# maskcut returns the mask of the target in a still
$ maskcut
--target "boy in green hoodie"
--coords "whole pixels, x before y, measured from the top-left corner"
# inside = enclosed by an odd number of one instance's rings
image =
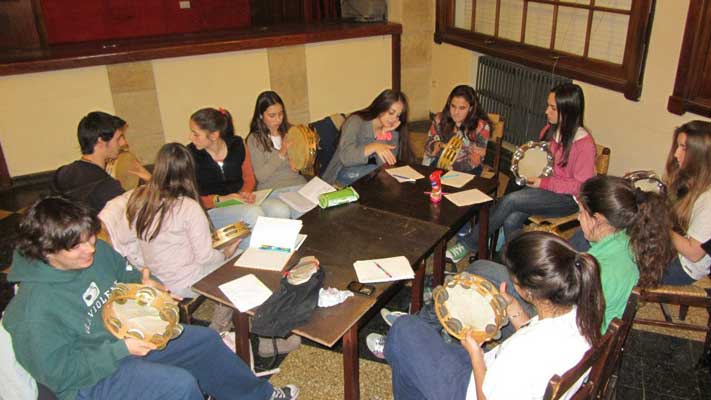
[[[61,399],[180,399],[203,400],[203,391],[218,399],[297,399],[298,389],[292,385],[274,389],[269,382],[257,378],[248,367],[225,346],[216,332],[208,328],[185,326],[182,335],[168,343],[164,349],[158,351],[153,344],[132,338],[120,340],[112,336],[104,327],[101,317],[101,310],[114,286],[119,282],[142,283],[162,288],[160,284],[150,279],[147,268],[142,272],[132,267],[106,243],[95,239],[101,225],[89,209],[60,197],[51,197],[41,200],[30,208],[20,227],[20,236],[8,280],[20,283],[20,288],[4,313],[3,324],[12,337],[16,359],[36,380],[49,388]]]

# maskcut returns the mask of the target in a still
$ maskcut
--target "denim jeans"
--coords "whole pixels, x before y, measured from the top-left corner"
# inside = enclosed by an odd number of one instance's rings
[[[83,388],[78,392],[77,400],[100,399],[147,399],[203,400],[203,391],[218,399],[233,399],[256,400],[269,399],[273,391],[273,387],[268,381],[257,378],[247,365],[226,347],[217,333],[207,328],[184,325],[184,331],[179,337],[169,342],[163,350],[150,352],[145,357],[129,356],[120,360],[114,373],[90,387]]]
[[[577,211],[578,207],[571,195],[555,193],[544,189],[527,187],[505,195],[492,209],[489,220],[488,236],[490,236],[503,226],[505,238],[509,241],[512,234],[521,229],[530,215],[541,215],[547,217],[559,217],[571,214]],[[469,224],[465,224],[457,234],[458,241],[471,250],[478,249],[478,239],[479,230],[477,226],[472,229]]]
[[[384,351],[385,357],[392,369],[392,382],[394,398],[411,400],[426,399],[464,399],[471,377],[472,368],[470,358],[467,351],[458,343],[446,344],[439,334],[438,330],[418,316],[402,316],[395,321],[387,336]]]
[[[359,165],[347,167],[344,167],[338,172],[336,180],[337,183],[343,186],[348,186],[362,177],[373,171],[379,167],[379,165],[373,164],[362,164],[364,165]]]
[[[265,214],[279,218],[283,218],[298,219],[304,214],[290,207],[290,206],[280,199],[279,195],[283,193],[295,192],[302,188],[305,185],[296,185],[274,189],[265,200],[262,204]],[[269,215],[272,214],[281,214],[287,216],[281,216]]]
[[[667,266],[663,274],[661,284],[666,285],[681,286],[693,284],[696,280],[690,276],[688,274],[682,267],[681,262],[677,254],[670,262]]]

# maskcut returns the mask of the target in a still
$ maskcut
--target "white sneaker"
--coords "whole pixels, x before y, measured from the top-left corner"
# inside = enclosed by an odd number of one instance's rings
[[[273,392],[270,400],[294,400],[298,398],[299,393],[299,389],[294,385],[289,384],[280,388],[273,388]]]
[[[446,259],[456,264],[467,256],[471,252],[464,244],[458,243],[451,247],[446,250]]]
[[[388,326],[392,327],[393,324],[396,319],[404,315],[407,315],[407,313],[399,311],[391,311],[385,308],[383,308],[380,312],[381,316]]]
[[[366,343],[367,347],[371,352],[374,356],[380,359],[384,359],[384,351],[385,339],[386,339],[385,335],[380,334],[376,333],[370,333],[366,338]]]

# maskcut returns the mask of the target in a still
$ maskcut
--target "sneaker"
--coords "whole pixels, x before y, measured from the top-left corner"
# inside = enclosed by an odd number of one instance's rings
[[[285,339],[277,338],[276,342],[277,354],[285,354],[298,349],[301,343],[301,338],[296,335],[290,335]],[[258,354],[260,358],[268,358],[274,356],[274,346],[272,338],[268,337],[259,337]]]
[[[380,334],[376,333],[370,333],[366,338],[366,343],[367,347],[374,356],[380,359],[384,359],[384,351],[385,339],[386,339],[385,335]]]
[[[294,400],[298,398],[299,393],[299,389],[294,385],[289,384],[280,388],[273,388],[273,392],[270,400]]]
[[[453,246],[448,248],[446,251],[446,259],[456,264],[467,256],[471,252],[466,246],[461,243],[458,243]]]
[[[383,319],[387,324],[388,326],[392,327],[393,324],[396,319],[404,315],[407,315],[407,313],[399,311],[391,311],[385,308],[384,308],[382,309],[381,309],[380,313]]]

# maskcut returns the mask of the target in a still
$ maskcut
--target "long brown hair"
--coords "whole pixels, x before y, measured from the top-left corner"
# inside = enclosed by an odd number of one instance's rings
[[[476,92],[471,86],[465,85],[459,85],[452,90],[449,95],[441,113],[440,121],[438,127],[443,142],[447,142],[454,134],[455,122],[451,116],[450,108],[452,100],[456,97],[461,97],[469,104],[470,110],[461,125],[461,129],[470,140],[474,140],[477,127],[480,120],[485,121],[492,130],[493,124],[490,120],[487,113],[483,109],[479,100]]]
[[[412,153],[409,144],[409,136],[407,128],[408,116],[408,103],[407,98],[403,92],[390,89],[386,89],[379,94],[371,103],[368,107],[354,112],[347,118],[351,118],[354,114],[360,117],[365,121],[371,121],[379,116],[382,112],[387,112],[394,103],[401,102],[404,107],[399,117],[400,125],[397,129],[399,133],[398,148],[399,154],[398,158],[406,162],[412,159]]]
[[[199,196],[197,188],[195,173],[195,163],[189,150],[180,143],[169,143],[162,146],[157,155],[150,181],[146,184],[134,190],[128,201],[126,214],[131,228],[135,227],[138,237],[143,240],[151,241],[160,233],[162,223],[167,213],[171,211],[176,202],[181,201],[181,197],[187,197],[199,202]]]
[[[625,230],[630,239],[630,245],[635,257],[640,274],[639,286],[644,288],[657,286],[668,263],[676,253],[671,241],[670,231],[672,224],[671,213],[666,200],[662,195],[650,192],[644,192],[634,187],[632,183],[622,178],[610,176],[598,176],[588,179],[581,187],[579,198],[579,203],[591,215],[598,213],[603,215],[616,230]]]
[[[250,131],[249,135],[255,135],[257,141],[264,151],[271,152],[273,148],[273,144],[270,138],[270,133],[268,128],[263,120],[263,115],[270,106],[278,104],[282,106],[283,114],[283,120],[278,129],[279,134],[283,138],[290,126],[287,116],[286,108],[282,99],[275,91],[266,91],[259,94],[257,98],[253,115],[250,125]]]
[[[673,202],[674,222],[684,233],[688,228],[694,204],[700,195],[710,188],[711,182],[711,122],[695,120],[686,123],[675,129],[671,148],[667,159],[665,180],[669,188],[669,193]],[[674,156],[678,146],[678,138],[681,133],[686,134],[686,153],[684,159],[684,165],[680,165]]]
[[[548,232],[533,231],[524,233],[515,237],[508,243],[504,252],[503,260],[516,284],[520,287],[529,291],[535,300],[548,301],[556,306],[577,306],[576,324],[580,332],[592,346],[599,341],[605,306],[600,280],[599,265],[594,257],[586,253],[578,253],[564,240]]]

